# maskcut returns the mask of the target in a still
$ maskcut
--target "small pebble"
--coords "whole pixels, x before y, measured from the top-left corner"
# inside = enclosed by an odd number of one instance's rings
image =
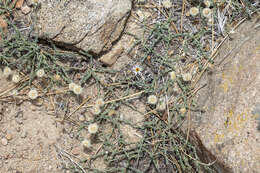
[[[72,154],[75,155],[79,155],[81,151],[81,148],[79,147],[74,147],[71,151]]]
[[[25,138],[27,136],[27,132],[25,131],[23,131],[21,135],[21,138]]]
[[[70,138],[74,138],[74,134],[72,133],[69,134]]]
[[[2,145],[6,146],[8,144],[8,140],[6,138],[2,138],[1,141]]]
[[[22,13],[26,15],[30,13],[31,12],[31,8],[26,5],[24,6],[22,6],[21,9]]]
[[[15,120],[17,124],[21,125],[22,123],[23,125],[23,120],[20,118],[16,118]]]
[[[6,134],[6,138],[9,142],[12,138],[12,135],[10,134]]]
[[[16,126],[16,131],[19,132],[20,132],[21,128],[18,126],[17,128]]]

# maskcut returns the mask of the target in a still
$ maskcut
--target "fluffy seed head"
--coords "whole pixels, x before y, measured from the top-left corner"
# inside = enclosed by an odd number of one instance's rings
[[[183,82],[184,80],[186,82],[191,81],[192,77],[193,76],[189,73],[185,73],[183,74],[182,75]]]
[[[97,133],[98,129],[98,125],[95,123],[91,124],[88,126],[88,131],[90,134],[94,134]]]
[[[91,147],[91,141],[89,139],[85,139],[82,141],[82,145],[84,149],[87,149]]]
[[[204,8],[202,11],[202,15],[207,18],[210,18],[211,17],[211,13],[212,13],[211,9],[207,8]]]
[[[181,115],[182,114],[185,114],[186,112],[186,108],[184,107],[183,106],[180,110]]]
[[[61,80],[61,76],[57,74],[55,74],[53,78],[55,81],[60,81]]]
[[[190,7],[190,15],[194,16],[193,17],[197,15],[198,15],[199,11],[200,10],[196,7],[192,7],[191,9]]]
[[[77,85],[73,82],[72,81],[69,85],[69,90],[72,91],[75,89],[73,88]]]
[[[77,95],[81,94],[82,92],[82,87],[78,85],[75,85],[73,89],[73,92]]]
[[[19,75],[20,74],[15,74],[12,76],[12,80],[14,83],[18,83],[21,79]]]
[[[96,100],[96,105],[100,107],[102,107],[105,103],[103,99],[101,98],[100,98]]]
[[[44,76],[45,74],[45,73],[44,69],[40,69],[36,72],[36,76],[40,78]]]
[[[160,98],[157,105],[157,110],[162,111],[164,111],[166,109],[166,105],[165,100],[164,98]]]
[[[95,105],[94,107],[93,105],[91,112],[95,115],[97,115],[101,113],[101,110],[99,106]]]
[[[12,90],[11,94],[14,96],[17,96],[19,94],[17,90],[15,89],[16,90]]]
[[[163,7],[166,7],[164,8],[168,9],[172,7],[172,2],[169,0],[163,0],[162,3]]]
[[[169,71],[169,75],[171,80],[175,80],[176,79],[176,75],[174,71],[170,72]]]
[[[154,95],[150,95],[148,98],[147,103],[148,101],[148,103],[153,105],[157,103],[157,97]]]
[[[33,100],[37,98],[38,97],[38,93],[36,89],[31,89],[28,94],[28,97]]]
[[[5,67],[3,71],[3,75],[7,77],[12,74],[12,70],[8,67]]]
[[[208,0],[204,0],[204,5],[205,3],[206,7],[210,7],[211,6],[211,2]]]
[[[210,26],[212,26],[213,22],[213,18],[211,17],[209,18],[208,19],[207,25],[208,24]]]

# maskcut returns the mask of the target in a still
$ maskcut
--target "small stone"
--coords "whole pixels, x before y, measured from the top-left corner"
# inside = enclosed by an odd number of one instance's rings
[[[19,132],[21,131],[21,129],[18,125],[18,127],[16,127],[16,131]]]
[[[1,141],[2,145],[6,146],[8,144],[8,140],[6,138],[2,138]]]
[[[26,15],[30,13],[31,12],[31,8],[26,5],[24,6],[22,6],[21,9],[22,13]]]
[[[85,120],[85,116],[81,114],[82,115],[79,115],[78,119],[80,120],[78,121],[84,122]]]
[[[21,138],[25,138],[27,136],[27,132],[25,131],[23,131],[21,135]]]
[[[74,133],[71,133],[69,134],[70,138],[74,138]]]
[[[6,138],[9,142],[12,138],[12,135],[9,133],[7,135],[6,133]]]
[[[79,155],[81,151],[81,148],[79,147],[74,147],[71,151],[72,154],[75,155]]]
[[[43,98],[40,98],[40,97],[32,101],[33,105],[40,106],[42,106],[44,102]]]
[[[120,47],[117,47],[113,49],[107,54],[103,55],[99,60],[100,61],[104,64],[110,66],[111,66],[115,63],[118,58],[122,53],[124,49],[122,46],[118,46]]]
[[[22,123],[23,125],[23,121],[22,118],[16,118],[15,120],[17,124],[21,125]]]

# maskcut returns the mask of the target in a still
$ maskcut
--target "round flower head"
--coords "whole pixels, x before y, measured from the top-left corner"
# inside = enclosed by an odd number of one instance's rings
[[[208,0],[204,0],[204,5],[205,3],[206,7],[210,7],[211,6],[211,2]]]
[[[160,98],[157,105],[157,109],[160,111],[164,111],[166,109],[166,105],[165,100],[164,98]]]
[[[163,7],[166,7],[164,8],[168,9],[172,7],[172,2],[169,0],[163,0],[162,3]]]
[[[147,100],[148,103],[153,105],[157,103],[157,97],[154,95],[150,95],[148,98],[148,102]]]
[[[192,77],[193,76],[189,73],[185,73],[183,74],[182,75],[183,82],[184,80],[186,82],[191,81]]]
[[[183,106],[180,110],[181,115],[182,114],[185,114],[186,112],[186,108],[184,107]]]
[[[196,7],[192,7],[191,9],[190,7],[190,15],[194,16],[193,17],[197,15],[198,15],[199,11],[200,10]]]
[[[84,149],[86,149],[91,147],[91,141],[88,139],[86,139],[82,141],[82,145]]]
[[[99,106],[95,105],[94,107],[93,105],[91,112],[95,115],[97,115],[101,113],[101,110]]]
[[[36,76],[40,78],[44,76],[45,74],[45,73],[44,69],[40,69],[36,72]]]
[[[175,80],[176,79],[176,75],[174,71],[170,72],[169,71],[169,75],[171,80]]]
[[[36,89],[31,89],[28,94],[28,97],[33,100],[37,98],[38,97],[38,93]]]
[[[75,85],[73,89],[73,92],[77,95],[81,94],[82,92],[82,87],[78,85]]]
[[[212,26],[213,22],[213,18],[211,17],[209,18],[208,19],[207,25],[208,24],[210,26]]]
[[[101,98],[100,98],[96,100],[96,105],[100,107],[102,107],[105,103],[103,99]]]
[[[61,76],[57,74],[55,74],[53,78],[55,81],[60,81],[61,80]]]
[[[135,65],[133,68],[133,71],[136,75],[141,73],[142,69],[139,65]]]
[[[14,83],[18,83],[21,79],[19,75],[20,74],[15,74],[12,76],[12,80]]]
[[[8,67],[5,67],[3,71],[3,75],[7,77],[12,74],[12,70]]]
[[[17,96],[19,94],[17,90],[15,89],[16,90],[12,90],[11,94],[14,96]]]
[[[73,88],[77,85],[75,83],[71,82],[69,85],[69,90],[72,91],[75,89]]]
[[[210,18],[211,16],[211,12],[212,14],[211,9],[207,8],[204,8],[202,11],[202,15],[207,18]]]
[[[98,129],[98,125],[95,123],[91,124],[88,126],[88,131],[90,134],[94,134],[97,133]]]

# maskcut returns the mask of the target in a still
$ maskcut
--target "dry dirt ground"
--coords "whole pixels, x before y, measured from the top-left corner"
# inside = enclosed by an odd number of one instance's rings
[[[19,94],[20,96],[11,97],[15,100],[7,103],[3,98],[0,103],[0,136],[1,140],[0,147],[0,172],[13,173],[46,173],[53,172],[57,173],[62,172],[72,172],[68,168],[72,165],[78,168],[77,161],[90,158],[93,154],[98,152],[103,142],[98,141],[93,144],[91,151],[84,152],[81,142],[88,134],[87,129],[79,130],[78,125],[74,125],[86,121],[92,121],[93,117],[90,112],[83,109],[76,112],[71,118],[75,122],[62,122],[67,107],[71,113],[79,104],[81,99],[72,94],[58,95],[40,99],[36,101],[22,101],[18,98],[24,96]],[[144,116],[131,109],[126,106],[121,106],[115,115],[123,119],[137,123],[142,121]],[[83,89],[82,98],[91,98],[93,104],[98,95],[102,95],[102,89],[99,93],[97,86],[93,85]],[[141,136],[134,129],[126,125],[121,130],[127,138],[127,142],[136,142],[140,140]],[[0,89],[1,93],[7,91],[12,95],[14,90],[10,89],[15,86],[11,81],[7,79],[1,73]],[[120,69],[133,60],[129,56],[123,55],[118,60],[111,68],[116,70]],[[123,46],[126,51],[133,40],[131,37],[124,35],[115,47]],[[132,23],[126,28],[137,35],[142,33],[140,27]],[[92,164],[94,168],[105,169],[105,165],[102,159],[98,159]],[[145,112],[145,106],[137,100],[132,103],[137,106],[140,112]],[[111,133],[111,127],[107,126],[105,127],[99,127],[102,133]],[[98,77],[102,78],[105,77],[101,75]],[[83,118],[80,122],[79,118]]]

